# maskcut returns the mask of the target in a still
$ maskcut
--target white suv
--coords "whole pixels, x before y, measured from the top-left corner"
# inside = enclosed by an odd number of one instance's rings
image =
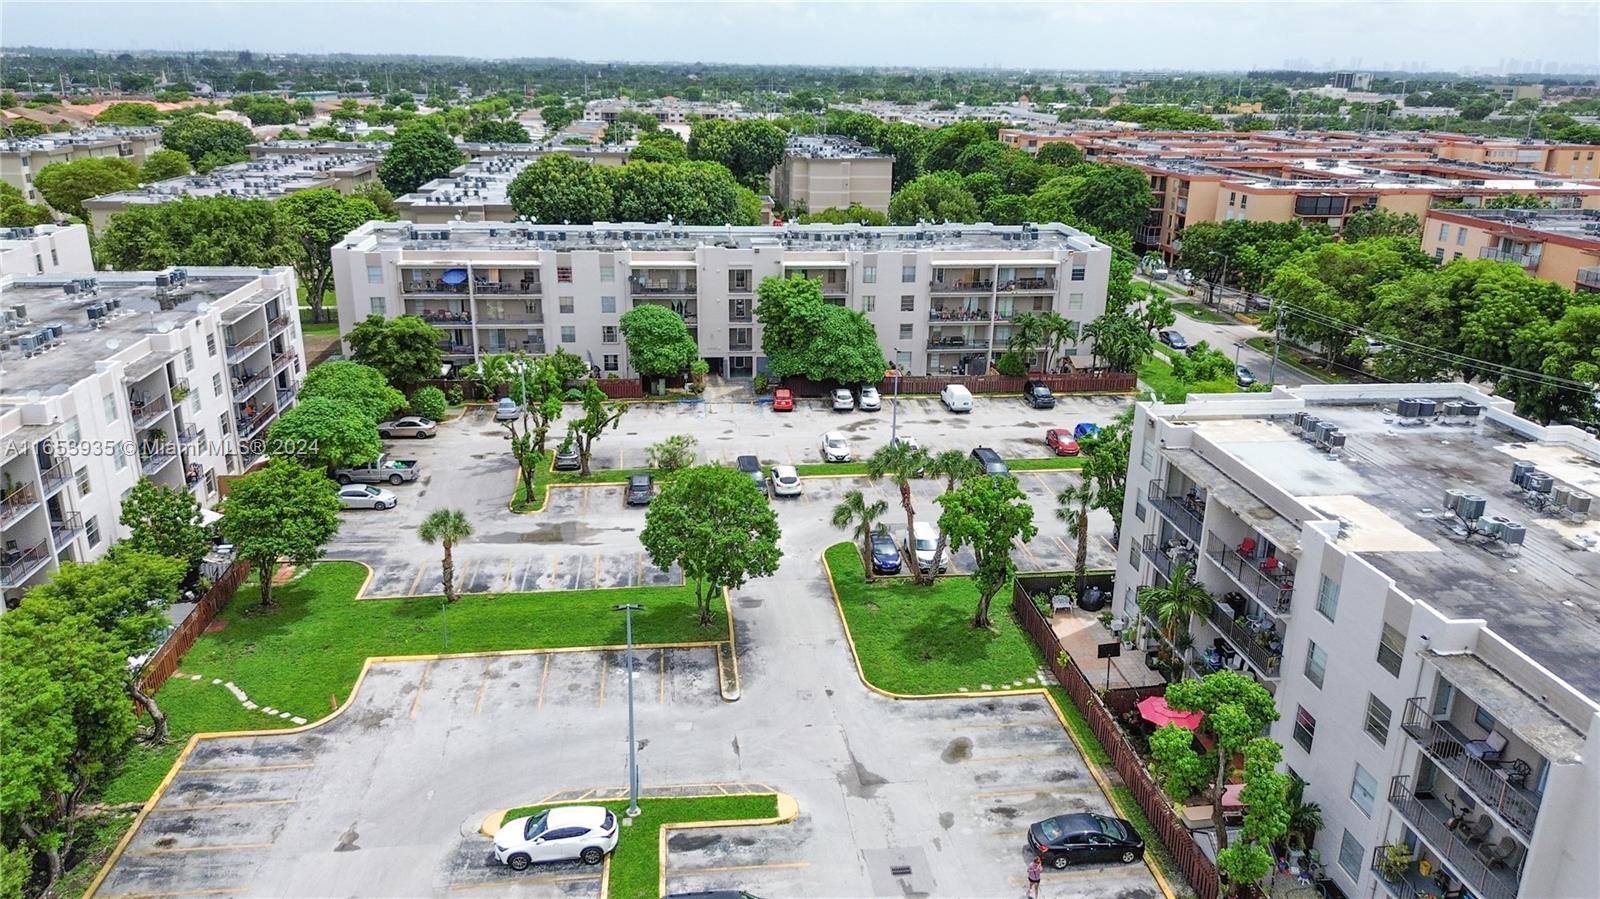
[[[619,840],[616,816],[607,809],[596,806],[558,806],[532,816],[516,818],[503,824],[494,837],[494,857],[518,872],[524,870],[533,862],[579,860],[590,865],[600,864],[606,854],[614,850]]]
[[[773,494],[777,496],[798,496],[801,492],[801,483],[796,468],[791,465],[775,465],[771,470],[771,481]]]
[[[849,462],[851,458],[851,451],[848,440],[842,432],[836,431],[830,431],[825,434],[822,440],[821,449],[822,455],[825,462]]]

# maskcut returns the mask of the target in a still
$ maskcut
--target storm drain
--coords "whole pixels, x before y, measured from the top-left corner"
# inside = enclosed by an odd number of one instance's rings
[[[920,848],[889,848],[862,851],[862,857],[872,882],[873,895],[906,897],[906,899],[934,895],[938,893],[924,850]]]

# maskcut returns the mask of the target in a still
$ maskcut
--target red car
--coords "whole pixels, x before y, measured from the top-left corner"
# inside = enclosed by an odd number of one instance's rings
[[[774,411],[793,411],[794,407],[794,397],[792,391],[787,388],[776,388],[773,393],[773,400],[772,407]]]
[[[1073,431],[1069,428],[1047,429],[1045,440],[1046,445],[1058,456],[1074,456],[1079,454],[1080,448],[1073,436]]]

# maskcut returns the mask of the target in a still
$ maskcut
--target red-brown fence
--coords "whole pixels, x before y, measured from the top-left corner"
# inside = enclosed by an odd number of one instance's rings
[[[646,394],[642,383],[638,378],[622,379],[605,379],[601,378],[594,381],[610,399],[634,399],[643,398]]]
[[[643,385],[638,378],[599,378],[594,381],[610,399],[636,399],[646,396]],[[423,382],[425,385],[437,387],[449,395],[452,389],[460,388],[466,401],[493,401],[494,397],[486,396],[476,383],[463,379],[430,379]]]
[[[982,376],[906,376],[899,379],[899,392],[910,394],[931,394],[940,392],[946,385],[961,384],[974,394],[995,394],[1014,393],[1020,397],[1024,382],[1030,378],[986,375]],[[1034,374],[1031,378],[1044,381],[1056,394],[1132,392],[1138,376],[1130,372],[1095,371],[1070,374]],[[800,397],[823,397],[838,385],[834,382],[794,377],[785,379],[782,383]],[[894,380],[887,380],[878,385],[880,392],[886,395],[895,392]]]
[[[1041,649],[1053,674],[1066,691],[1112,759],[1115,768],[1190,886],[1201,899],[1219,899],[1220,889],[1216,868],[1175,813],[1170,801],[1148,772],[1144,763],[1119,729],[1113,716],[1075,661],[1069,657],[1065,664],[1061,664],[1062,646],[1047,621],[1022,585],[1016,584],[1013,591],[1013,610],[1021,624]]]
[[[154,694],[177,669],[182,658],[208,626],[228,603],[250,572],[250,565],[242,560],[236,562],[212,585],[190,613],[146,664],[141,673],[141,689],[147,694]]]

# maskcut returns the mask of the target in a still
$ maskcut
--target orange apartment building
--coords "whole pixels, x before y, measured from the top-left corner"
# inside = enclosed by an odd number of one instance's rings
[[[1518,264],[1534,276],[1583,293],[1600,293],[1600,210],[1586,208],[1558,210],[1483,210],[1431,209],[1423,225],[1422,249],[1443,264],[1460,258],[1489,259]]]

